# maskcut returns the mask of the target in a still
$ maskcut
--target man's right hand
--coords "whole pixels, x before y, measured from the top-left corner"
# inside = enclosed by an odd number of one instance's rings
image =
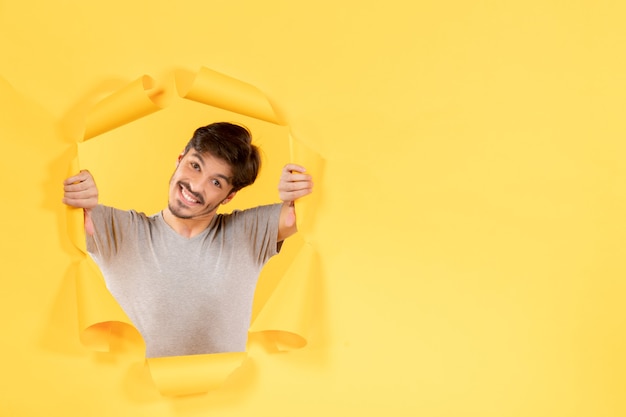
[[[93,235],[94,231],[90,213],[93,208],[98,205],[98,190],[92,175],[88,171],[84,170],[76,175],[68,178],[64,182],[64,192],[63,203],[69,206],[84,209],[85,221],[85,230],[89,235]]]

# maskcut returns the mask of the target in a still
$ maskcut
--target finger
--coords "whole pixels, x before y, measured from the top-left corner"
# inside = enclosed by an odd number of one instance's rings
[[[288,174],[287,179],[290,181],[294,182],[305,181],[309,181],[312,179],[311,175],[307,174],[299,173],[290,173],[292,174]]]
[[[63,197],[67,199],[80,200],[97,200],[97,193],[93,193],[95,192],[88,190],[86,191],[65,192]]]
[[[308,189],[312,189],[314,187],[313,186],[312,182],[289,182],[291,183],[286,183],[279,189],[285,191],[290,192]]]
[[[86,170],[81,170],[79,173],[64,180],[64,184],[71,184],[80,183],[91,179],[92,178],[90,173]]]
[[[298,172],[302,173],[306,172],[306,169],[302,166],[297,164],[289,163],[290,164],[286,164],[283,169],[284,172]]]
[[[299,178],[295,180],[291,181],[284,181],[280,183],[280,186],[289,189],[312,188],[313,186],[313,182],[311,178],[307,176],[308,177]]]
[[[64,197],[62,200],[63,204],[65,204],[72,207],[81,208],[90,208],[94,206],[93,201],[90,199],[76,198],[68,197]]]
[[[287,197],[291,197],[296,194],[300,194],[302,193],[307,194],[312,192],[312,185],[304,185],[300,184],[288,184],[278,189],[281,196]]]
[[[82,182],[77,182],[64,185],[64,191],[67,192],[81,192],[86,191],[95,192],[95,188],[92,182],[84,181]]]
[[[63,181],[64,185],[67,185],[81,182],[80,175],[76,175],[66,179]]]
[[[305,196],[311,194],[312,190],[310,189],[302,189],[300,190],[292,191],[288,193],[287,192],[287,197],[285,201],[293,201]]]
[[[312,178],[310,175],[306,174],[299,174],[285,173],[281,178],[280,183],[288,184],[293,183],[310,183],[312,182]]]

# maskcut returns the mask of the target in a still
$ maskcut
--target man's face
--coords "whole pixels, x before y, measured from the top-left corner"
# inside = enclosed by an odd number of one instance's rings
[[[208,216],[213,216],[220,204],[224,204],[234,197],[235,193],[231,192],[232,188],[232,169],[226,161],[216,158],[207,153],[200,153],[192,148],[179,160],[178,165],[170,180],[168,206],[171,213],[175,216],[182,219],[201,219]]]

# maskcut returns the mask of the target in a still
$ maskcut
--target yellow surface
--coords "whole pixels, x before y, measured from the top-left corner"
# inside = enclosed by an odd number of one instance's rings
[[[0,390],[0,415],[267,416],[376,415],[469,416],[626,416],[626,363],[624,253],[626,248],[624,155],[626,72],[626,5],[610,1],[441,2],[259,2],[183,1],[179,2],[111,1],[105,4],[9,0],[0,3],[0,169],[2,189],[0,312],[3,318]],[[285,353],[267,347],[264,332],[252,337],[247,359],[216,392],[181,398],[161,397],[138,353],[129,347],[116,355],[94,351],[81,344],[76,299],[77,262],[81,254],[70,242],[65,208],[60,204],[62,188],[90,109],[103,98],[147,74],[165,86],[178,70],[194,72],[203,66],[259,87],[296,139],[319,152],[325,161],[309,239],[298,237],[285,248],[292,264],[268,266],[288,275],[301,246],[313,242],[319,250],[318,276],[311,290],[319,294],[307,347]],[[140,169],[156,156],[130,146]],[[189,136],[172,122],[167,134]],[[125,185],[142,192],[141,182]]]

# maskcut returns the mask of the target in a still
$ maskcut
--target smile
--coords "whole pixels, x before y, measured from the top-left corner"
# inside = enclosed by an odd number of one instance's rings
[[[200,204],[202,202],[198,199],[189,191],[187,189],[184,185],[180,184],[179,183],[180,191],[181,189],[180,194],[185,202],[190,205]]]

